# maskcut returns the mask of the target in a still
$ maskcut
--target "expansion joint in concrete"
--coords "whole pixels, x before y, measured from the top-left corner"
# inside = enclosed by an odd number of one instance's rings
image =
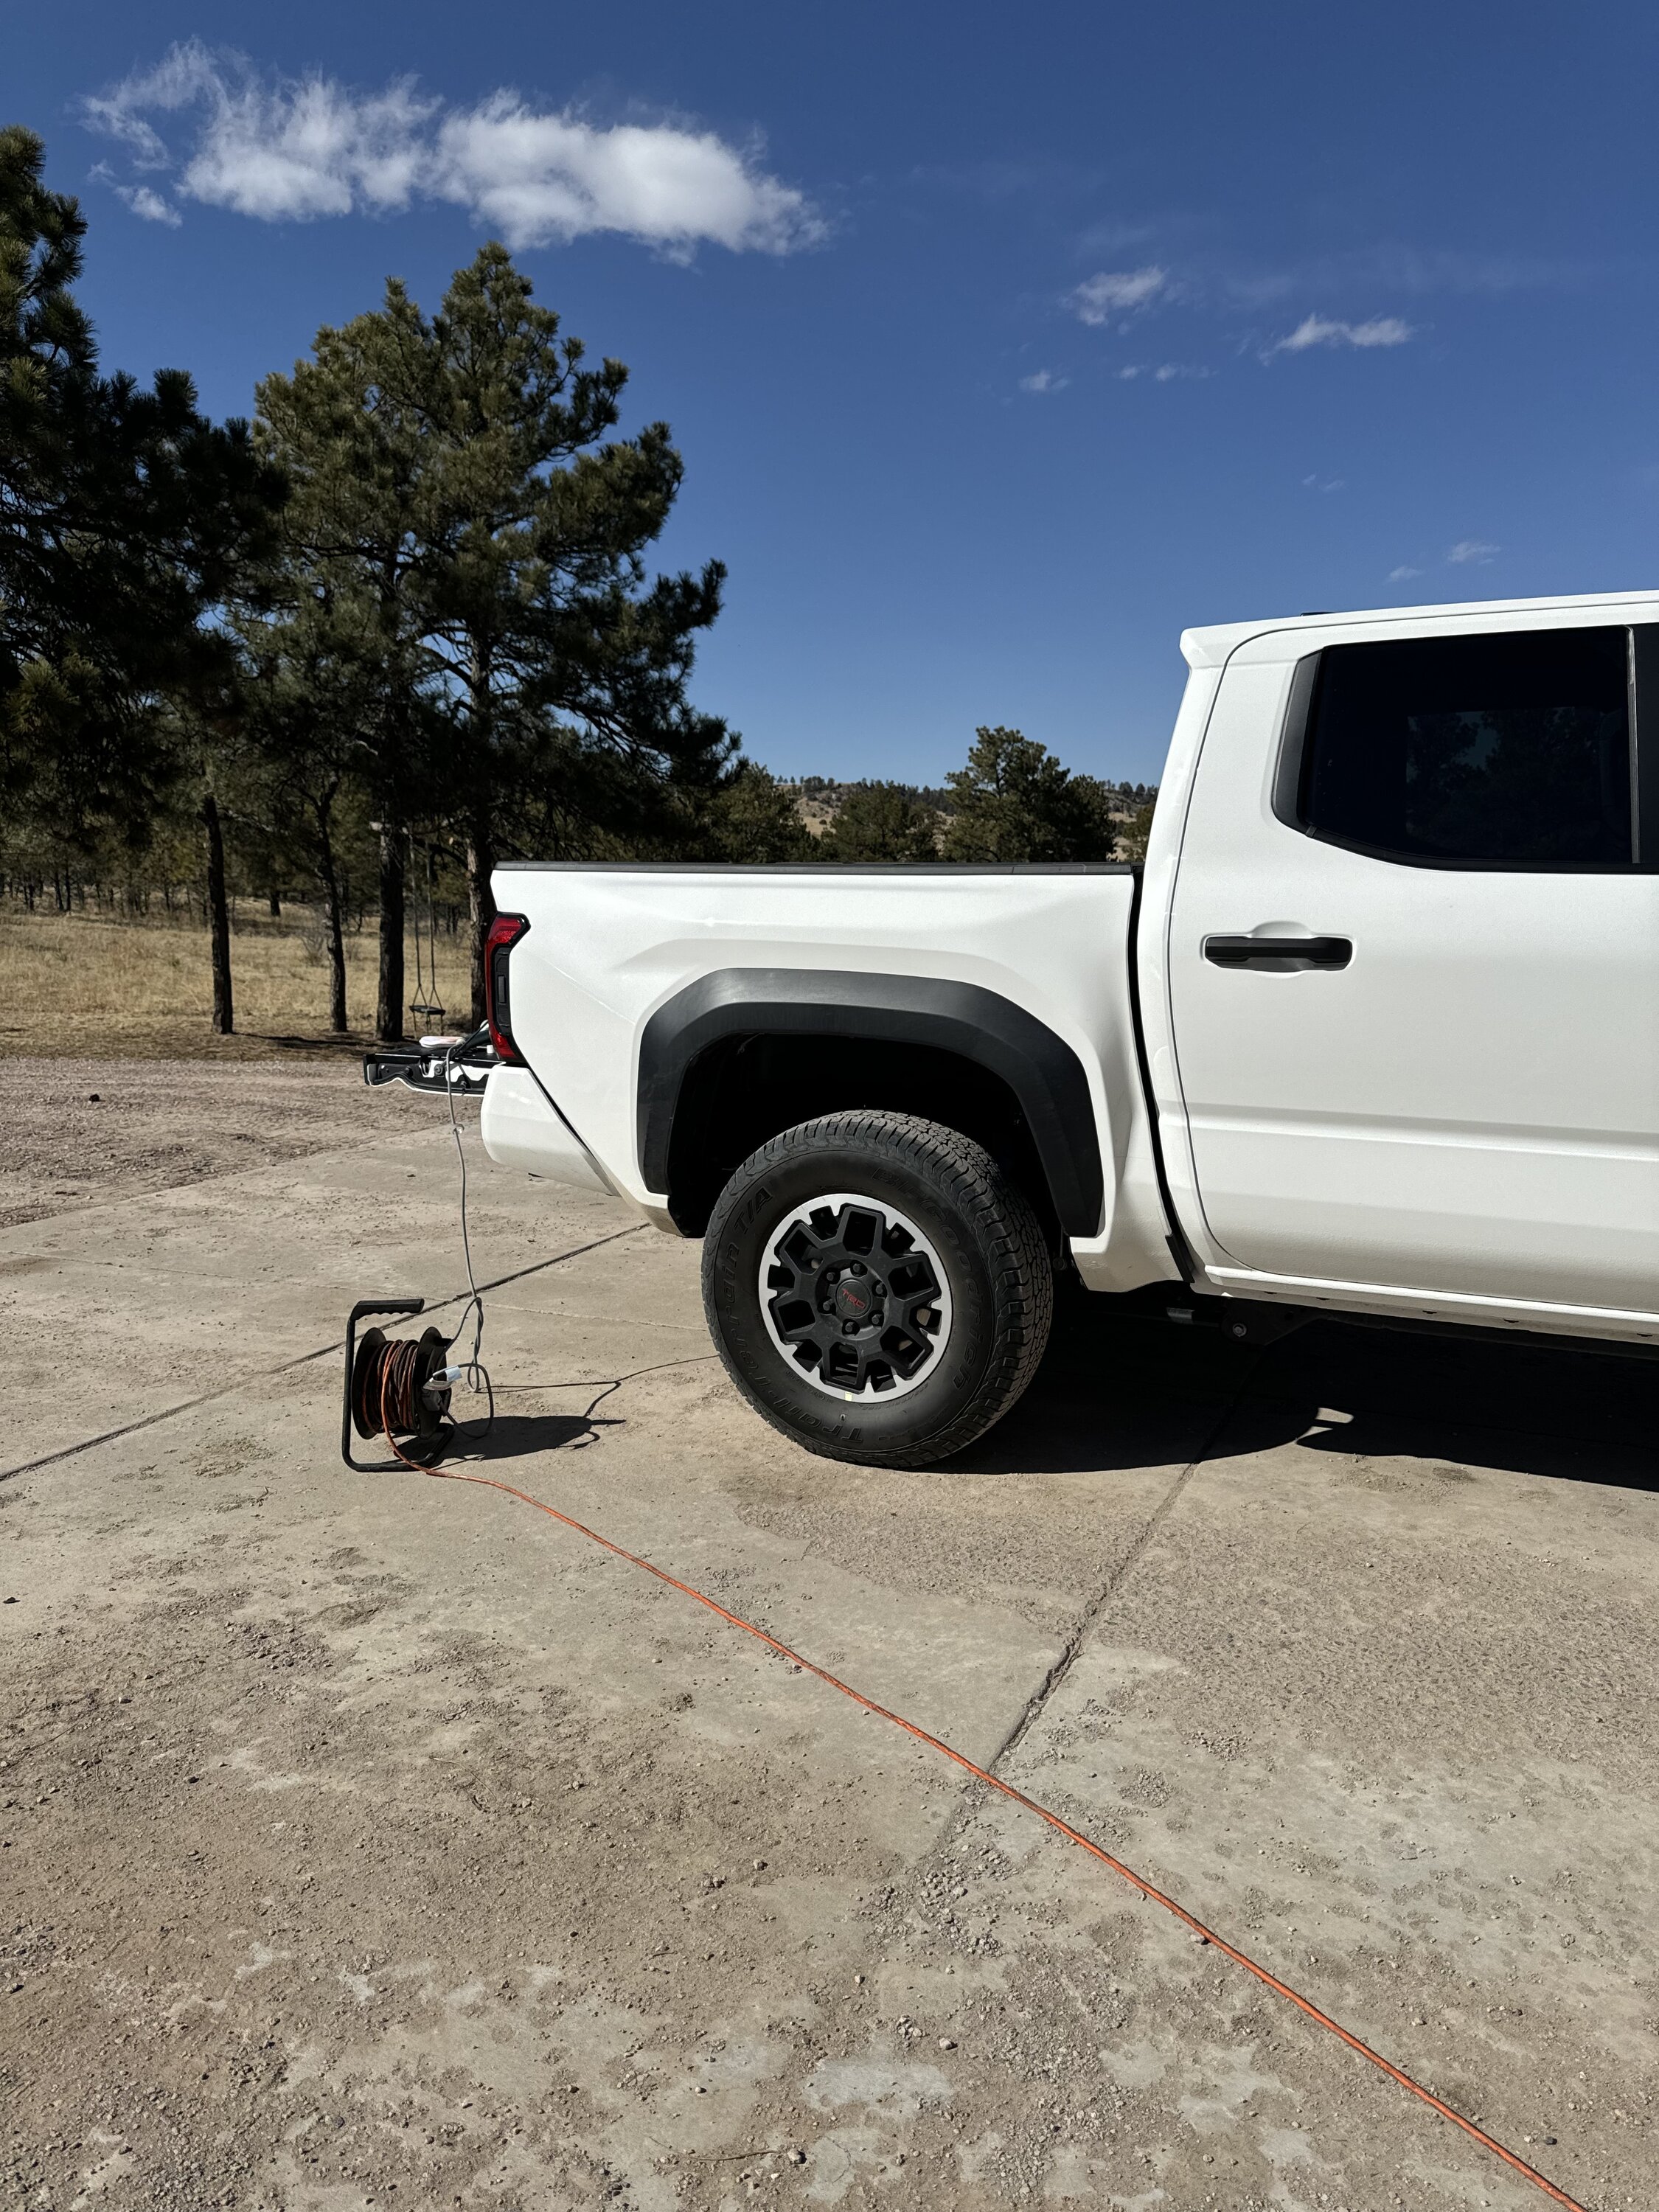
[[[292,1370],[341,1352],[343,1338],[261,1369],[243,1374],[232,1382],[15,1467],[0,1471],[0,1482],[37,1472],[110,1443],[149,1429]],[[477,1286],[480,1296],[563,1263],[620,1238],[641,1233],[647,1224],[632,1224]],[[471,1298],[471,1291],[463,1289],[422,1309],[429,1316]]]
[[[1227,1426],[1254,1374],[1255,1361],[1209,1429],[1194,1458],[1183,1467],[1164,1492],[1140,1532],[1079,1613],[1058,1656],[987,1765],[994,1773],[1025,1738],[1067,1677],[1106,1607],[1157,1537],[1196,1471],[1204,1463]]]

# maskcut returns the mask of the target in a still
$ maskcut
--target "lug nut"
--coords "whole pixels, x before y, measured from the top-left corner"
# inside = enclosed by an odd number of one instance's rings
[[[863,1264],[857,1262],[852,1262],[850,1268],[851,1273],[855,1276],[863,1276],[866,1271]]]
[[[855,1334],[857,1324],[850,1321],[842,1322],[842,1333],[845,1337]]]
[[[827,1316],[834,1311],[833,1301],[828,1299],[820,1302],[820,1311]]]

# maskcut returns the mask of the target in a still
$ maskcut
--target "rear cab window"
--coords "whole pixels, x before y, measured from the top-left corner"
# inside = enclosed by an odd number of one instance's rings
[[[1307,835],[1380,858],[1425,866],[1609,872],[1654,862],[1659,854],[1643,854],[1636,736],[1638,677],[1654,666],[1655,626],[1620,624],[1334,645],[1298,665],[1274,811]]]

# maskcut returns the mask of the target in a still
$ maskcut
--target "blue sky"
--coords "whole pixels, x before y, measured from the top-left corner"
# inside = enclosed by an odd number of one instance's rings
[[[8,11],[5,112],[46,137],[51,180],[82,194],[91,223],[83,292],[111,367],[190,368],[214,413],[247,412],[257,376],[294,362],[319,326],[370,307],[394,271],[429,306],[483,236],[505,234],[568,329],[629,363],[634,420],[668,419],[688,467],[664,562],[728,562],[729,608],[702,650],[695,689],[776,770],[933,780],[962,760],[976,722],[1012,722],[1097,774],[1155,779],[1183,674],[1176,640],[1183,625],[1300,610],[1646,586],[1659,582],[1659,259],[1654,240],[1659,12],[1628,5],[473,5],[103,6]]]

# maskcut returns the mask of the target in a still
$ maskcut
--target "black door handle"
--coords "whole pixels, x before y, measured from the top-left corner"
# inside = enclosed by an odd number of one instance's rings
[[[1334,936],[1267,938],[1243,935],[1212,935],[1203,939],[1203,956],[1212,963],[1226,968],[1259,967],[1287,971],[1312,969],[1340,969],[1350,964],[1353,948],[1350,939]]]

